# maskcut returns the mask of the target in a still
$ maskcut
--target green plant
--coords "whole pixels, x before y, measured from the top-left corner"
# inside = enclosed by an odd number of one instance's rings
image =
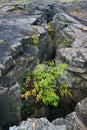
[[[54,39],[55,34],[55,30],[50,22],[49,24],[48,22],[48,32],[52,39]]]
[[[69,40],[65,39],[61,42],[60,43],[60,44],[66,46],[66,47],[70,47],[72,40],[73,39],[67,39]]]
[[[30,40],[31,40],[30,44],[33,45],[37,45],[39,42],[39,36],[34,34],[34,35],[31,36]]]
[[[21,90],[22,94],[22,98],[28,99],[30,96],[34,96],[36,98],[36,102],[42,102],[47,105],[49,104],[55,106],[57,106],[58,105],[59,97],[57,93],[56,92],[57,89],[59,89],[60,95],[64,96],[65,95],[69,94],[68,86],[66,82],[64,82],[59,86],[57,86],[56,81],[57,79],[58,81],[58,76],[60,76],[64,73],[65,69],[68,66],[65,64],[61,64],[57,66],[55,65],[53,61],[49,62],[44,63],[46,64],[39,64],[32,72],[28,72],[25,77],[24,82],[22,85]]]

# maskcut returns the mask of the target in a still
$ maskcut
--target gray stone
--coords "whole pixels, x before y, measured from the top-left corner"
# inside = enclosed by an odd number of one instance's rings
[[[10,54],[13,58],[14,57],[18,55],[23,52],[23,50],[22,43],[18,43],[20,42],[16,43],[12,45],[11,44],[10,51],[11,51]]]
[[[75,125],[71,122],[67,120],[62,118],[60,118],[53,120],[52,123],[57,126],[60,125],[65,125],[67,130],[77,130],[77,129],[76,125]]]
[[[83,58],[86,62],[87,64],[87,48],[79,48],[79,50],[80,54],[84,57]]]
[[[65,119],[69,121],[74,124],[77,128],[77,130],[86,130],[87,128],[87,126],[85,125],[83,120],[81,120],[81,116],[80,116],[75,112],[71,112],[73,113],[68,114]]]
[[[20,122],[21,118],[21,102],[20,91],[20,87],[18,83],[13,79],[6,77],[2,77],[1,75],[0,80],[0,122],[5,126],[7,126]]]
[[[67,83],[69,88],[73,88],[73,85],[75,81],[75,79],[72,75],[72,74],[67,71],[65,71],[61,77],[59,82],[63,83],[62,82],[63,80],[67,82],[65,83]],[[68,66],[67,69],[68,71]]]
[[[83,4],[78,2],[78,3],[61,4],[58,2],[54,2],[48,1],[50,2],[37,3],[31,4],[33,3],[24,3],[6,6],[2,6],[0,9],[0,75],[6,75],[10,77],[13,77],[20,81],[27,70],[31,70],[40,62],[53,59],[56,52],[56,56],[55,61],[57,65],[60,61],[68,64],[66,73],[62,76],[62,79],[65,79],[71,88],[72,94],[72,98],[76,102],[86,96],[87,96],[87,66],[87,28],[85,25],[87,25],[87,21],[85,17],[83,20],[82,16],[86,17],[87,13],[85,16],[87,2]],[[19,127],[15,126],[9,129],[14,130],[30,130],[34,129],[39,130],[68,130],[85,130],[86,126],[84,122],[83,117],[87,118],[82,115],[86,110],[86,102],[80,102],[84,105],[76,106],[76,110],[79,114],[75,113],[67,115],[66,119],[59,119],[54,121],[54,124],[50,123],[46,118],[36,119],[28,119],[27,121],[23,121]],[[6,125],[18,123],[20,120],[20,103],[21,105],[20,97],[19,84],[12,82],[5,82],[6,78],[3,76],[3,81],[0,87],[0,100],[1,104],[0,109],[0,120]],[[29,37],[34,34],[39,36],[39,42],[37,46],[29,45]],[[48,29],[47,22],[51,21],[52,19],[52,24],[55,30],[53,38],[48,34],[47,29]],[[77,10],[77,14],[73,15],[74,10]],[[83,12],[83,16],[80,15],[79,10]],[[70,99],[66,101],[68,105]],[[41,112],[43,115],[42,109]]]
[[[4,74],[6,74],[6,73],[9,69],[15,65],[15,62],[13,58],[11,57],[13,56],[6,56],[8,57],[4,57],[3,61],[4,59],[3,64],[1,64],[0,70],[1,68],[1,72],[2,76]]]
[[[9,5],[5,6],[1,6],[3,7],[0,9],[0,14],[4,14],[8,12],[9,10],[16,9],[12,6],[7,6]]]
[[[46,34],[46,29],[45,31],[44,27],[40,26],[37,26],[33,25],[32,28],[34,30],[36,30],[37,34],[42,35]]]
[[[65,126],[64,125],[58,126],[56,126],[51,123],[45,118],[36,119],[34,118],[31,119],[30,117],[29,119],[26,120],[28,121],[23,121],[20,126],[14,126],[9,128],[9,130],[34,130],[32,129],[39,130],[67,130]]]
[[[77,112],[85,115],[86,117],[87,115],[87,97],[84,99],[76,105],[75,110]]]
[[[87,71],[86,70],[85,68],[82,68],[74,66],[68,66],[67,69],[68,70],[72,72],[78,73],[79,75],[79,73],[83,74]]]
[[[60,50],[59,48],[59,53],[61,58],[65,59],[66,61],[67,62],[71,65],[82,68],[86,67],[85,66],[86,61],[84,60],[81,52],[78,48],[61,48]]]
[[[75,79],[73,80],[66,80],[70,86],[72,81],[71,94],[72,92],[72,99],[76,102],[80,101],[81,100],[86,97],[87,89],[87,74],[86,76],[87,70],[86,68],[87,64],[87,31],[86,22],[87,16],[85,12],[86,3],[82,3],[77,2],[79,3],[77,4],[73,3],[73,5],[69,3],[68,5],[62,8],[63,10],[63,12],[59,10],[59,11],[54,17],[52,22],[51,22],[55,30],[55,41],[57,49],[56,50],[56,55],[55,60],[56,64],[59,64],[60,62],[68,64],[68,65],[67,69],[71,76],[70,77],[70,79]],[[83,14],[81,15],[78,14],[81,13],[81,6],[83,6],[83,4],[84,4]],[[73,14],[74,11],[76,11],[77,5],[78,5],[78,8],[76,14]],[[69,77],[69,76],[66,76],[63,78],[68,79]],[[71,41],[69,40],[72,39]],[[66,12],[67,10],[67,14]],[[68,46],[67,44],[68,42]]]
[[[79,67],[84,68],[85,66],[85,60],[81,57],[80,57],[73,59],[73,60],[72,64]]]
[[[55,51],[54,48],[54,43],[51,38],[51,36],[47,33],[46,32],[45,36],[41,36],[39,42],[39,43],[37,47],[39,51],[38,50],[38,55],[37,55],[40,61],[47,60],[51,60],[52,59],[55,52],[53,51]]]
[[[73,58],[77,56],[77,49],[67,48],[63,48],[59,49],[60,58],[61,57],[67,61],[68,62],[70,63],[68,64],[72,64],[72,62]]]

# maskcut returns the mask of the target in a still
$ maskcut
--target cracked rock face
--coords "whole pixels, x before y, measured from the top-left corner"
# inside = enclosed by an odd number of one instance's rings
[[[21,119],[21,104],[20,91],[20,87],[19,85],[14,79],[6,77],[0,76],[0,122],[4,127],[8,127],[10,125],[14,125],[15,123],[19,123]]]
[[[28,121],[23,121],[20,126],[17,127],[15,126],[11,128],[8,129],[11,130],[20,130],[18,129],[23,130],[21,129],[27,130],[31,130],[35,129],[36,130],[41,130],[39,129],[44,130],[66,130],[66,127],[62,125],[63,126],[56,126],[49,122],[46,118],[42,118],[38,119],[33,118],[31,119],[26,120]]]
[[[81,113],[85,115],[87,115],[87,98],[84,99],[76,105],[75,110],[76,112]]]
[[[14,77],[19,81],[25,73],[27,69],[27,68],[31,69],[37,64],[39,60],[42,61],[45,59],[49,60],[52,57],[54,49],[53,41],[52,41],[50,36],[47,32],[47,27],[48,29],[47,22],[48,18],[50,18],[51,19],[54,14],[53,12],[50,17],[46,17],[48,16],[51,10],[51,4],[50,6],[43,4],[43,7],[41,4],[38,8],[38,4],[35,5],[30,3],[21,4],[15,3],[15,7],[14,4],[6,5],[2,5],[2,7],[0,9],[0,32],[0,67],[1,75],[5,75],[9,76]],[[30,43],[30,37],[33,35],[37,35],[38,39],[38,44],[37,48],[34,46],[29,45]],[[13,69],[10,68],[14,67],[13,68]],[[24,63],[25,61],[25,65]],[[20,75],[21,73],[21,77]],[[19,74],[19,78],[18,76]]]
[[[78,102],[87,96],[87,14],[85,13],[87,10],[86,8],[87,2],[72,3],[62,4],[59,2],[53,2],[48,3],[44,2],[43,3],[37,2],[39,3],[17,3],[14,5],[13,3],[6,5],[2,5],[0,9],[0,76],[2,77],[0,80],[0,100],[1,104],[0,109],[0,115],[1,123],[4,122],[4,124],[14,124],[20,120],[20,111],[21,106],[20,93],[19,88],[20,88],[19,84],[11,81],[9,85],[9,78],[5,78],[4,76],[10,77],[14,77],[18,82],[20,82],[27,70],[32,70],[38,63],[43,61],[53,59],[55,55],[55,62],[57,65],[61,62],[68,64],[67,72],[63,77],[68,83],[70,88],[72,92],[72,101]],[[81,103],[82,105],[76,105],[76,112],[72,113],[65,118],[67,119],[60,119],[55,121],[51,124],[46,118],[36,119],[29,119],[21,123],[22,124],[18,127],[15,126],[9,129],[12,130],[19,130],[17,129],[31,130],[35,129],[37,130],[41,129],[42,130],[80,130],[85,130],[86,126],[83,122],[83,118],[87,119],[84,115],[84,111],[86,110],[86,104],[83,100]],[[55,30],[55,34],[53,38],[48,32],[48,22],[52,22],[51,23]],[[31,45],[30,41],[32,35],[38,35],[38,42],[37,46]],[[73,123],[72,119],[74,119],[74,126]],[[80,110],[82,113],[78,114]],[[10,86],[11,87],[7,87],[7,85]],[[82,13],[79,11],[82,10]],[[84,107],[85,105],[85,109],[83,109]],[[56,52],[56,57],[55,54]],[[81,129],[80,128],[81,125]]]
[[[56,44],[57,48],[55,61],[57,65],[58,64],[62,61],[63,63],[67,63],[68,65],[67,69],[68,71],[72,76],[73,79],[74,77],[74,83],[73,81],[71,88],[72,86],[72,92],[74,101],[79,101],[85,97],[87,96],[87,75],[86,77],[87,69],[87,49],[86,45],[87,41],[87,26],[86,24],[87,20],[87,16],[85,13],[85,7],[86,3],[85,1],[85,4],[81,3],[76,4],[74,8],[74,5],[72,4],[68,9],[68,5],[64,7],[62,7],[64,11],[65,10],[67,11],[60,13],[62,12],[57,13],[54,17],[52,22],[51,22],[55,29],[56,34],[55,37]],[[80,15],[79,13],[82,12],[80,11],[84,12],[82,16],[82,14]],[[76,7],[77,5],[78,9],[76,11]],[[81,10],[83,6],[84,6],[84,9],[82,10]]]
[[[23,121],[19,126],[14,126],[9,128],[9,130],[20,130],[18,129],[23,130],[21,129],[28,130],[33,130],[33,129],[37,130],[41,129],[42,130],[50,130],[48,129],[53,130],[53,129],[56,130],[86,130],[87,128],[87,116],[85,116],[85,115],[87,112],[87,110],[86,109],[82,110],[84,111],[84,115],[82,113],[81,109],[86,108],[87,101],[86,100],[87,98],[84,99],[76,105],[76,113],[75,111],[69,114],[64,118],[66,119],[62,118],[58,118],[54,120],[51,122],[50,122],[45,118],[38,118],[40,119],[32,118],[28,118],[27,121]],[[82,108],[80,107],[83,106]],[[79,109],[79,114],[78,112]]]

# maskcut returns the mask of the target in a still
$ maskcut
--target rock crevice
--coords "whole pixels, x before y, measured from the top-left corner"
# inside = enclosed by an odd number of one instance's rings
[[[87,18],[86,11],[87,1],[83,2],[74,3],[76,2],[69,3],[53,2],[47,3],[49,2],[25,3],[21,4],[21,3],[2,5],[0,9],[0,103],[0,123],[6,126],[13,125],[21,121],[21,108],[20,87],[18,83],[22,82],[23,77],[27,70],[32,70],[37,64],[42,62],[48,60],[54,59],[57,66],[60,62],[69,64],[68,65],[66,73],[62,78],[68,83],[72,93],[72,98],[66,101],[69,103],[71,101],[76,103],[87,97],[87,39]],[[14,126],[13,128],[10,128],[10,130],[14,130],[23,129],[27,130],[29,126],[31,130],[37,126],[37,130],[46,128],[46,130],[52,129],[65,130],[86,130],[87,128],[86,121],[87,117],[86,112],[87,112],[86,107],[86,99],[81,102],[82,106],[77,105],[75,109],[77,111],[68,115],[67,115],[65,119],[61,119],[55,120],[51,123],[45,118],[37,119],[27,119],[29,120],[24,122],[18,127]],[[49,33],[49,21],[54,31]],[[37,41],[32,44],[32,36],[36,36]],[[74,124],[72,124],[72,120],[70,118],[72,118],[76,119]],[[65,107],[69,108],[69,104],[68,106],[67,102]],[[85,116],[83,112],[83,111],[85,111]],[[84,110],[82,110],[84,106]],[[34,127],[33,125],[34,122]]]

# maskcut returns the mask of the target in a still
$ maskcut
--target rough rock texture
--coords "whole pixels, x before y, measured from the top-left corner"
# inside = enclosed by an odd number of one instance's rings
[[[81,8],[79,4],[73,5],[68,9],[68,6],[62,7],[63,9],[63,11],[65,10],[66,12],[61,12],[57,13],[54,17],[52,23],[55,29],[55,39],[54,37],[56,44],[57,49],[56,53],[56,57],[55,60],[56,64],[61,63],[59,62],[67,63],[68,65],[67,69],[69,73],[72,76],[68,76],[68,78],[67,79],[71,77],[71,79],[72,80],[68,81],[69,86],[71,84],[70,88],[71,88],[73,96],[73,100],[77,101],[77,102],[81,100],[82,99],[87,96],[87,74],[86,76],[87,70],[87,49],[86,45],[87,41],[87,25],[86,27],[87,18],[85,12],[81,11],[84,13],[81,16],[77,14],[80,13],[82,7],[84,6],[84,10],[85,8],[85,4],[87,3],[81,3]],[[76,5],[79,9],[76,10]],[[72,12],[72,11],[75,13],[74,15]],[[84,18],[82,17],[83,16],[84,16]]]
[[[47,31],[48,26],[47,25],[47,21],[51,20],[52,16],[54,15],[54,10],[52,10],[51,11],[51,6],[45,5],[43,3],[43,7],[41,4],[38,8],[38,4],[35,5],[30,3],[26,3],[24,4],[17,4],[3,5],[1,9],[0,7],[0,30],[1,30],[0,37],[0,67],[1,75],[5,75],[9,76],[14,77],[18,80],[16,81],[20,81],[27,70],[27,69],[31,69],[37,65],[39,61],[48,60],[52,58],[53,56],[54,46],[50,36]],[[37,35],[38,37],[38,43],[37,47],[33,45],[30,45],[30,37],[33,35]],[[52,14],[48,18],[49,13],[50,13]],[[53,13],[51,13],[51,12],[53,11]]]
[[[10,78],[0,76],[0,125],[1,123],[4,127],[8,127],[10,125],[14,125],[15,123],[18,124],[21,120],[21,104],[20,91],[20,87],[18,83],[16,83],[16,81]]]
[[[76,105],[75,110],[77,112],[81,114],[87,115],[87,98],[84,99]]]
[[[79,128],[78,128],[76,124],[75,126],[75,124],[71,122],[71,120],[68,121],[68,120],[62,118],[58,118],[54,120],[53,119],[52,123],[57,126],[58,125],[65,125],[67,130],[79,130]]]
[[[24,121],[18,126],[14,126],[9,128],[9,130],[20,130],[18,129],[23,130],[21,129],[28,130],[33,130],[33,129],[37,130],[41,129],[42,130],[54,130],[52,129],[57,130],[55,129],[60,130],[87,130],[87,116],[85,115],[87,112],[87,111],[86,109],[82,111],[84,111],[84,115],[83,115],[81,110],[79,109],[83,109],[86,108],[86,105],[87,101],[86,103],[86,98],[84,99],[76,105],[76,109],[78,106],[78,110],[80,110],[79,113],[74,111],[74,112],[71,113],[66,116],[64,120],[64,118],[58,118],[54,120],[51,122],[50,122],[45,118],[40,118],[38,119],[34,118],[30,118],[26,121]],[[80,104],[80,106],[77,105]],[[82,107],[82,108],[80,107],[81,105]]]
[[[87,128],[87,98],[84,99],[76,105],[75,110],[77,112],[73,112],[69,114],[64,118],[66,119],[60,118],[58,118],[52,121],[53,124],[57,126],[58,125],[65,125],[67,129],[68,130],[86,130]]]
[[[86,125],[87,121],[86,122],[87,119],[86,120],[87,117],[85,118],[84,117],[84,116],[79,114],[75,112],[71,112],[73,113],[68,114],[65,119],[69,121],[75,126],[76,126],[76,129],[79,130],[86,130],[87,128],[87,123]]]
[[[0,7],[0,76],[2,76],[0,86],[1,84],[0,100],[1,104],[0,105],[0,118],[2,126],[3,122],[8,125],[18,123],[20,120],[20,103],[21,105],[20,98],[19,85],[13,82],[7,86],[9,87],[5,86],[8,84],[4,81],[6,80],[9,84],[9,78],[6,78],[3,76],[14,77],[19,83],[22,80],[23,76],[27,70],[31,70],[39,63],[43,61],[52,59],[55,57],[56,64],[61,63],[59,62],[67,63],[68,67],[66,73],[61,77],[67,81],[72,92],[72,99],[66,100],[68,101],[70,100],[73,102],[77,102],[81,100],[85,97],[87,97],[87,13],[86,15],[87,10],[86,5],[87,7],[87,1],[83,2],[74,3],[65,3],[61,4],[60,2],[53,2],[55,1],[49,3],[45,2],[39,3],[41,2],[33,3],[14,3],[16,4],[11,3],[6,5],[5,4]],[[77,104],[76,111],[78,110],[78,114],[77,112],[72,113],[65,118],[67,119],[60,119],[58,122],[59,126],[55,126],[45,119],[27,119],[29,120],[24,122],[18,127],[14,127],[9,129],[23,129],[27,130],[28,129],[32,130],[33,128],[37,127],[37,130],[41,129],[40,128],[49,130],[53,129],[64,130],[70,129],[77,130],[85,130],[86,126],[83,120],[83,118],[87,119],[84,115],[83,110],[86,110],[86,104],[82,100],[83,105],[79,106],[79,110]],[[31,45],[31,39],[32,35],[38,35],[38,45]],[[53,37],[48,31],[48,23],[50,21],[55,30]],[[73,122],[72,118],[75,122],[73,127]],[[79,113],[80,109],[83,113]],[[59,122],[64,125],[62,127]],[[2,83],[5,85],[2,88]],[[54,56],[56,52],[56,57]],[[81,106],[85,105],[85,107]]]
[[[9,80],[12,76],[13,77],[19,82],[22,80],[23,76],[26,72],[28,70],[30,70],[34,68],[38,63],[38,62],[42,62],[44,60],[48,60],[53,58],[54,48],[53,42],[50,35],[49,35],[47,31],[48,25],[47,27],[47,22],[51,20],[54,14],[53,10],[55,9],[51,10],[52,6],[54,9],[54,5],[49,6],[45,4],[38,6],[37,2],[36,5],[29,3],[22,3],[24,4],[17,3],[14,4],[12,3],[6,5],[1,5],[0,12],[0,76],[2,76],[0,84],[2,90],[0,96],[0,102],[1,100],[0,109],[0,123],[3,125],[8,127],[8,126],[16,124],[20,121],[21,117],[21,109],[20,90],[19,92],[20,87],[19,84],[11,83],[11,85],[9,84]],[[31,36],[33,35],[37,35],[38,37],[38,45],[31,45]],[[11,77],[9,78],[5,78],[4,76]],[[5,81],[6,79],[6,83],[5,85]],[[3,83],[3,87],[2,89],[2,85]],[[50,16],[50,17],[47,16],[51,15]]]
[[[63,126],[56,126],[51,123],[45,118],[36,119],[34,118],[30,119],[30,117],[27,121],[23,121],[20,126],[16,127],[17,126],[11,127],[10,126],[9,130],[20,130],[18,129],[23,130],[66,130],[66,127],[62,125]]]

